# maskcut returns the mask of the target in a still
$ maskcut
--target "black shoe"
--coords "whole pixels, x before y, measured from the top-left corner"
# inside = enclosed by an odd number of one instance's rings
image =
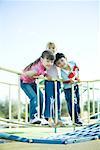
[[[77,126],[82,126],[84,124],[80,121],[76,121],[75,124]]]

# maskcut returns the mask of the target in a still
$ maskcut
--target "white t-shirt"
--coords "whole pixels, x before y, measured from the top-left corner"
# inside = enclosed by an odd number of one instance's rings
[[[57,69],[56,65],[53,65],[48,71],[47,69],[47,74],[51,76],[52,78],[56,78],[56,79],[60,77],[60,72],[58,68]]]

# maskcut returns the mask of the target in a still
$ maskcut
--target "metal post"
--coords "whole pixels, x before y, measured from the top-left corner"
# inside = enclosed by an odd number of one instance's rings
[[[89,82],[87,82],[87,94],[88,106],[88,124],[90,121],[90,101],[89,88]]]
[[[75,104],[74,99],[74,84],[72,84],[72,119],[74,130],[75,128],[75,120],[74,107]]]
[[[54,81],[55,91],[55,134],[57,132],[57,128],[56,127],[58,120],[58,108],[57,95],[57,81]]]
[[[95,103],[94,90],[94,83],[93,81],[93,86],[92,90],[93,96],[93,114],[95,114]]]
[[[44,118],[45,105],[45,89],[43,87],[43,104],[42,117]]]
[[[12,103],[11,100],[11,85],[9,83],[9,120],[11,121],[12,118],[11,113],[12,109],[11,108]]]
[[[25,98],[25,122],[28,123],[28,101],[26,95]]]
[[[80,90],[80,109],[81,107],[80,114],[82,118],[83,116],[83,87],[81,83]]]
[[[38,102],[37,110],[38,114],[38,118],[40,118],[40,98],[39,94],[40,96],[39,91],[39,79],[36,79],[37,87],[37,102],[38,100],[37,104]]]
[[[100,101],[98,99],[97,106],[97,112],[99,115],[100,111]],[[98,114],[98,120],[100,118]]]
[[[20,90],[20,76],[18,76],[18,121],[22,120],[21,119],[21,99],[20,95],[21,91]]]

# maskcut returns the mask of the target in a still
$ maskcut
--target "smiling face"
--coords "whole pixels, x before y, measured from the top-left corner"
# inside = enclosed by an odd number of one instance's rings
[[[54,62],[54,60],[50,60],[45,57],[46,58],[41,58],[41,61],[44,67],[48,70],[50,69]]]
[[[67,65],[67,58],[61,57],[63,58],[58,59],[56,62],[56,66],[57,66],[62,69],[66,67]]]

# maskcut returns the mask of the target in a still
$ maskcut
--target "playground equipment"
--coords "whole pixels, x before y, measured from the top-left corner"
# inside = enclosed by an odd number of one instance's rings
[[[17,81],[17,83],[12,83],[1,81],[0,80],[0,85],[7,85],[9,89],[9,97],[8,95],[9,103],[9,119],[4,118],[0,117],[0,119],[1,121],[6,123],[10,125],[10,128],[12,125],[27,126],[31,126],[33,125],[28,122],[28,104],[29,106],[28,98],[24,96],[25,100],[25,119],[26,120],[22,121],[21,116],[21,96],[22,92],[20,88],[20,76],[21,72],[19,72],[12,70],[1,67],[0,66],[0,71],[6,72],[16,75]],[[86,95],[87,101],[87,110],[88,108],[87,112],[88,116],[85,116],[86,121],[87,120],[86,124],[89,124],[90,120],[90,102],[91,96],[92,94],[93,106],[93,111],[92,115],[94,115],[96,112],[95,106],[97,109],[97,113],[99,113],[100,111],[100,99],[98,99],[97,106],[96,106],[95,105],[95,91],[100,91],[100,89],[94,86],[95,83],[100,84],[100,80],[94,80],[92,81],[81,81],[79,84],[80,88],[80,92],[81,104],[80,102],[81,108],[81,115],[83,118],[83,111],[84,113],[83,104],[83,99],[84,101],[83,94],[86,93],[88,94]],[[16,86],[17,87],[18,99],[18,118],[15,120],[12,115],[12,107],[11,92],[11,88],[12,86]],[[55,124],[56,124],[58,119],[57,116],[57,91],[57,82],[55,79],[55,97],[53,105],[54,105],[55,102],[54,112],[55,110]],[[39,97],[39,86],[41,89],[41,85],[38,79],[37,81],[37,86],[38,108],[38,117],[40,117],[40,113],[39,104],[40,106]],[[73,113],[72,118],[74,118],[74,89],[74,85],[72,85],[72,115]],[[74,119],[71,120],[73,120],[73,124],[72,124],[75,130]],[[55,125],[55,133],[57,132],[56,128],[57,128]],[[92,82],[93,86],[90,85]],[[92,92],[90,95],[91,90]]]

